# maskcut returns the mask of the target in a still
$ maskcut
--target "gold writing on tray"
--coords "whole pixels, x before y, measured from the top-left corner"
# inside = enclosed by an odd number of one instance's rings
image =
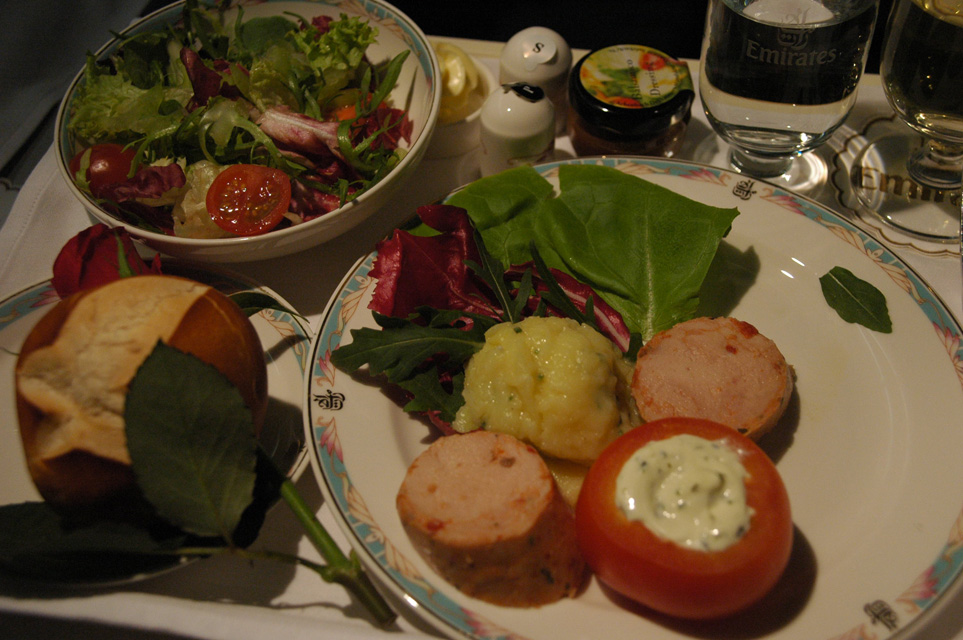
[[[344,407],[345,395],[337,392],[333,392],[329,389],[325,394],[314,394],[313,399],[320,409],[325,410],[339,410]]]
[[[851,183],[858,189],[866,191],[877,191],[912,200],[929,201],[937,203],[946,201],[955,206],[960,204],[960,192],[943,190],[923,186],[918,184],[906,176],[889,174],[882,172],[875,168],[856,164],[852,169]]]

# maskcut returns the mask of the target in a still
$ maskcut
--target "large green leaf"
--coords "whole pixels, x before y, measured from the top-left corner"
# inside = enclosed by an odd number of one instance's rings
[[[256,446],[251,415],[238,390],[217,369],[195,357],[159,342],[131,382],[126,402],[125,415],[128,448],[139,487],[161,516],[187,532],[203,536],[219,536],[229,541],[245,510],[252,501],[255,481]]]
[[[722,238],[726,235],[739,211],[703,205],[663,187],[607,167],[589,165],[582,167],[562,165],[559,176],[561,192],[559,198],[546,202],[537,224],[539,235],[547,238],[559,261],[555,266],[596,287],[600,295],[621,313],[627,324],[647,338],[693,316],[698,304],[698,293]]]
[[[506,267],[521,264],[531,259],[529,248],[535,237],[535,218],[533,213],[544,201],[552,196],[554,189],[536,170],[526,166],[482,179],[455,193],[449,198],[448,203],[466,209],[476,230],[481,233],[487,250]]]
[[[692,316],[697,308],[699,290],[722,240],[739,210],[705,205],[670,190],[610,167],[594,165],[562,165],[559,170],[559,195],[554,198],[550,184],[530,167],[515,169],[480,180],[454,195],[449,203],[466,208],[492,254],[507,264],[519,264],[531,259],[528,243],[533,240],[549,266],[561,269],[591,287],[619,312],[630,329],[648,339],[654,334]]]

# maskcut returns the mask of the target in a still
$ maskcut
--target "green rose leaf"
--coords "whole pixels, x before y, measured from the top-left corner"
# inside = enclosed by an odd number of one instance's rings
[[[235,302],[248,317],[256,314],[265,309],[288,313],[293,316],[297,315],[294,311],[285,307],[277,300],[273,297],[267,294],[255,291],[242,291],[229,295],[230,299]]]
[[[202,536],[218,536],[229,542],[244,511],[252,501],[255,482],[256,444],[251,413],[235,386],[214,367],[193,356],[158,342],[131,382],[125,406],[126,433],[130,455],[139,487],[160,516],[187,532]]]
[[[178,563],[179,557],[172,551],[185,542],[185,535],[173,529],[166,530],[156,527],[150,531],[134,524],[105,520],[78,525],[66,522],[46,503],[31,502],[0,506],[0,566],[13,573],[33,577],[68,581],[79,580],[110,580],[127,578],[138,573],[154,571]]]
[[[884,333],[892,333],[892,325],[885,297],[875,286],[859,278],[847,269],[838,266],[833,268],[819,279],[824,298],[843,320],[847,322],[860,324],[872,330]]]

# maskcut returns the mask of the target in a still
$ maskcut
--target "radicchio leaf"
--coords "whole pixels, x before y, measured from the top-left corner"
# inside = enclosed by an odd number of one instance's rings
[[[186,176],[180,165],[173,163],[168,165],[156,166],[143,166],[138,169],[134,176],[123,182],[107,185],[100,191],[99,196],[107,200],[119,203],[142,198],[158,198],[171,189],[183,187],[186,183]]]
[[[466,264],[466,260],[479,262],[480,258],[472,237],[474,231],[464,209],[447,205],[426,205],[416,211],[424,224],[442,233],[428,237],[418,236],[398,229],[391,238],[377,244],[378,256],[370,275],[378,280],[370,307],[373,311],[394,317],[406,317],[422,306],[450,310],[459,310],[491,317],[500,317],[500,309],[492,302],[490,291]]]
[[[224,60],[217,60],[213,62],[214,68],[208,67],[197,52],[188,47],[182,47],[180,54],[180,58],[186,69],[194,91],[189,108],[192,110],[206,105],[214,96],[221,96],[231,99],[241,98],[241,92],[233,84],[225,82],[224,75],[230,74],[230,64]]]
[[[564,294],[581,313],[586,313],[590,299],[596,328],[610,339],[625,353],[629,353],[632,336],[621,315],[588,286],[580,282],[565,272],[555,269],[550,269],[551,276],[559,286]],[[549,285],[544,278],[540,277],[533,261],[510,269],[505,273],[511,280],[520,280],[528,270],[533,274],[533,285],[537,294],[543,294],[549,291]],[[546,313],[559,316],[565,316],[555,305],[546,304]],[[529,302],[529,309],[534,309],[535,300]]]
[[[339,122],[323,122],[302,114],[297,113],[286,107],[280,106],[267,109],[255,123],[281,147],[308,156],[335,156],[342,159],[337,138]]]

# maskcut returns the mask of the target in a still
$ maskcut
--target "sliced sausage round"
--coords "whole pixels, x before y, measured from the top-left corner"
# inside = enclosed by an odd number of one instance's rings
[[[479,430],[445,437],[436,441],[411,464],[396,499],[400,519],[417,551],[445,580],[468,595],[499,605],[522,607],[540,606],[577,593],[588,573],[577,546],[573,511],[558,491],[553,478],[538,452],[510,435]]]
[[[732,318],[698,318],[684,322],[654,336],[639,352],[633,377],[632,392],[642,418],[647,421],[670,417],[694,417],[708,419],[728,425],[753,438],[759,438],[776,424],[788,405],[794,384],[792,370],[774,342],[762,334],[751,324]]]

